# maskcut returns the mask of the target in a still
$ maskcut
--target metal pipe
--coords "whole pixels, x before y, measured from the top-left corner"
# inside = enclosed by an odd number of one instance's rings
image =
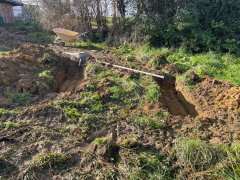
[[[97,61],[106,65],[111,65],[111,66],[123,69],[130,70],[136,72],[142,73],[148,75],[152,75],[152,76],[164,79],[164,76],[162,76],[150,73],[146,72],[133,69],[121,66],[108,63],[102,61],[96,60]]]

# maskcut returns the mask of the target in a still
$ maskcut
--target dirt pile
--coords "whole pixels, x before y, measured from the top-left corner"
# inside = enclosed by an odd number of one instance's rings
[[[194,138],[200,138],[208,140],[212,143],[226,143],[234,141],[240,139],[239,130],[239,119],[240,113],[239,109],[240,99],[240,88],[236,87],[233,87],[231,83],[225,81],[219,80],[213,78],[208,76],[204,76],[201,80],[201,82],[199,78],[195,78],[195,75],[191,76],[192,80],[195,79],[197,84],[191,89],[187,83],[182,81],[181,79],[177,79],[176,84],[177,95],[181,100],[184,105],[191,116],[191,117],[184,119],[184,123],[181,128],[181,134],[186,137]],[[178,130],[174,128],[176,131]]]
[[[230,88],[230,89],[219,94],[215,100],[219,103],[216,105],[220,106],[218,107],[225,110],[229,110],[240,111],[239,107],[240,103],[240,88],[238,87],[234,87]]]
[[[25,92],[34,93],[47,91],[51,92],[56,91],[61,88],[61,84],[67,76],[70,76],[77,73],[81,73],[82,69],[77,67],[77,59],[61,53],[59,52],[55,52],[47,47],[31,44],[27,45],[23,45],[15,51],[10,52],[8,56],[0,58],[0,92],[5,93],[18,93]]]
[[[188,85],[180,80],[178,79],[176,82],[176,88],[179,96],[181,100],[185,105],[189,112],[193,117],[199,116],[214,119],[216,119],[216,114],[215,109],[218,108],[218,103],[216,104],[215,100],[216,98],[220,100],[222,98],[218,97],[221,93],[227,92],[232,86],[230,83],[223,81],[217,80],[211,77],[207,76],[205,76],[200,80],[199,78],[195,78],[197,84],[195,89],[191,90],[187,87]]]

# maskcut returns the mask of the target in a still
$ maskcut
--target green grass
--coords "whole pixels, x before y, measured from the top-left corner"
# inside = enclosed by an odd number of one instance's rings
[[[198,84],[198,82],[193,80],[189,75],[189,74],[191,71],[192,70],[188,71],[182,75],[176,77],[188,86],[186,87],[191,90],[195,89],[196,88],[196,84]]]
[[[127,121],[137,127],[141,129],[147,130],[160,129],[165,128],[165,123],[166,117],[160,116],[149,118],[144,115],[140,115],[136,114],[129,115],[125,114],[121,107],[119,107],[119,104],[123,104],[125,108],[134,109],[138,109],[141,111],[145,111],[141,109],[144,102],[148,101],[152,103],[158,103],[158,101],[161,97],[161,93],[159,92],[158,85],[154,83],[151,77],[144,75],[140,75],[140,78],[138,79],[127,77],[119,77],[119,73],[116,71],[111,71],[106,69],[97,63],[88,63],[86,70],[86,74],[91,74],[92,78],[96,79],[93,84],[88,84],[89,91],[87,96],[86,92],[81,94],[84,95],[81,102],[89,102],[89,95],[93,97],[91,94],[98,87],[107,91],[111,92],[111,96],[105,101],[107,102],[100,101],[96,98],[95,102],[91,102],[91,104],[89,107],[91,112],[94,113],[93,105],[101,105],[99,108],[103,107],[103,109],[110,109],[116,111],[120,111],[121,116]],[[101,87],[101,78],[107,78],[113,82],[111,87]],[[83,106],[83,104],[80,106],[83,107],[87,107],[86,104]],[[101,97],[95,95],[95,97]],[[101,112],[98,109],[97,112]]]
[[[143,130],[148,130],[163,129],[165,128],[165,124],[166,118],[162,118],[158,117],[149,118],[145,116],[137,114],[133,114],[131,115],[126,117],[126,121]]]
[[[55,38],[55,37],[47,32],[41,31],[32,31],[28,33],[28,36],[35,38],[38,38],[44,41],[54,42]]]
[[[99,43],[93,42],[92,41],[88,39],[88,41],[86,42],[82,41],[81,37],[80,39],[76,41],[76,47],[78,47],[84,49],[88,49],[100,51],[105,50],[109,50],[110,52],[114,52],[116,51],[116,47],[114,46],[115,45],[110,43],[104,42]],[[70,45],[70,43],[67,43],[67,45]]]
[[[217,79],[224,80],[228,81],[232,83],[236,86],[240,86],[240,58],[235,56],[236,55],[225,53],[227,54],[211,52],[195,54],[187,53],[184,48],[176,49],[170,49],[162,47],[163,48],[154,47],[149,44],[141,45],[143,46],[135,47],[130,44],[126,44],[119,47],[119,51],[121,55],[122,53],[121,57],[125,58],[131,55],[132,59],[141,63],[147,63],[151,61],[151,65],[160,66],[161,62],[154,62],[156,61],[155,57],[160,54],[165,55],[167,61],[161,63],[165,64],[166,62],[174,64],[182,70],[182,72],[186,72],[192,70],[201,77],[208,75]]]
[[[29,29],[37,25],[37,22],[32,20],[24,21],[18,20],[20,21],[16,21],[15,24],[9,25],[6,26],[11,29],[16,29],[21,27],[25,27],[25,28]]]
[[[158,88],[157,84],[152,84],[154,85],[149,86],[147,90],[146,96],[147,100],[154,101],[155,101],[159,100],[162,96],[158,89]]]
[[[112,111],[115,112],[121,112],[123,108],[119,106],[121,104],[128,109],[134,109],[138,108],[142,112],[142,104],[147,101],[153,103],[157,103],[161,96],[157,86],[150,77],[141,74],[139,79],[136,79],[128,77],[119,77],[119,73],[116,71],[111,71],[105,68],[97,63],[93,63],[89,62],[85,69],[85,73],[86,77],[89,77],[89,82],[85,83],[84,87],[84,91],[79,94],[79,97],[71,101],[67,99],[63,99],[53,102],[61,112],[62,110],[69,119],[69,123],[79,124],[80,126],[89,128],[93,126],[100,125],[110,121],[115,121],[115,115],[110,113],[106,118],[106,112]],[[122,118],[124,118],[135,126],[145,130],[160,129],[166,127],[164,125],[166,117],[147,118],[144,114],[138,117],[134,115],[130,116],[126,115],[124,111]],[[111,86],[103,87],[101,81],[104,77],[112,81]],[[103,100],[99,92],[109,92],[109,98]]]
[[[145,179],[154,180],[171,179],[170,169],[166,166],[162,160],[161,156],[158,153],[149,151],[140,150],[136,152],[136,151],[130,149],[126,149],[125,151],[120,154],[121,158],[121,163],[120,161],[119,165],[121,168],[120,172],[122,176],[126,178],[127,179]]]
[[[48,82],[51,87],[54,87],[56,85],[54,80],[53,73],[51,70],[43,70],[43,71],[39,73],[39,78],[47,78]]]
[[[177,139],[174,148],[176,155],[180,161],[180,164],[185,167],[189,167],[189,171],[203,171],[207,170],[223,160],[223,154],[222,154],[215,148],[209,144],[203,141],[199,140],[183,138],[179,138],[181,139]]]
[[[240,63],[240,58],[235,57],[234,55],[226,54],[218,54],[213,52],[197,54],[188,54],[184,52],[183,53],[180,48],[179,52],[175,52],[168,56],[167,58],[168,62],[173,63],[185,72],[191,69],[195,71],[195,73],[202,77],[205,75],[208,75],[217,79],[225,80],[230,82],[234,84],[236,86],[240,86],[240,80],[239,82],[240,72],[240,68],[239,61]]]
[[[64,155],[55,153],[43,153],[45,154],[40,154],[33,157],[33,166],[37,168],[44,168],[49,167],[51,169],[66,169],[68,164],[70,161],[70,157],[68,155]]]
[[[162,47],[160,48],[151,46],[150,44],[147,44],[134,48],[133,49],[130,53],[134,55],[136,60],[142,62],[148,62],[155,56],[161,54],[165,54],[163,55],[168,56],[170,54],[171,50],[171,49],[166,48]]]
[[[227,179],[231,180],[240,179],[240,145],[238,141],[237,143],[231,144],[233,145],[229,148],[225,147],[224,150],[225,154],[227,155],[228,161],[225,162],[224,167],[221,172],[220,174],[223,179]]]
[[[215,146],[210,144],[205,141],[193,139],[183,138],[183,137],[175,140],[175,145],[173,146],[174,154],[177,157],[180,168],[179,174],[176,176],[179,178],[186,178],[186,171],[189,175],[189,177],[196,179],[226,179],[233,180],[240,179],[240,146],[239,142],[233,143],[230,147],[226,145],[222,144]]]

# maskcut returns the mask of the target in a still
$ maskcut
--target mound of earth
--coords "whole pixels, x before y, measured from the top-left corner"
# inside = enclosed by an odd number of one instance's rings
[[[240,113],[239,109],[240,97],[240,88],[234,87],[231,83],[224,81],[215,79],[206,75],[196,86],[194,89],[190,90],[187,86],[188,85],[180,80],[176,80],[176,88],[178,96],[181,100],[184,105],[191,116],[191,118],[185,118],[184,123],[181,128],[181,132],[182,136],[193,138],[197,138],[201,137],[202,139],[209,140],[210,142],[215,144],[220,143],[227,143],[232,142],[240,138],[239,127],[239,120]]]
[[[215,110],[216,106],[215,100],[219,95],[220,94],[229,90],[232,86],[233,85],[229,83],[224,81],[217,80],[211,77],[207,76],[205,76],[201,81],[200,78],[194,78],[196,79],[192,81],[196,81],[197,85],[196,84],[196,89],[192,90],[189,90],[189,89],[185,83],[180,80],[176,81],[177,85],[176,87],[178,95],[185,106],[193,117],[200,116],[208,118],[216,119],[216,114]]]
[[[238,87],[233,87],[221,93],[217,96],[216,101],[218,102],[218,106],[222,109],[226,111],[229,110],[240,111],[239,107],[240,103],[240,88]]]
[[[51,92],[57,91],[60,87],[61,84],[68,75],[77,74],[81,73],[82,69],[77,66],[78,60],[75,58],[59,52],[55,52],[52,50],[46,47],[33,44],[29,44],[20,46],[17,50],[10,52],[8,56],[0,58],[0,92],[5,93],[17,93],[28,92],[32,94],[34,93],[41,92],[41,93],[46,91]]]

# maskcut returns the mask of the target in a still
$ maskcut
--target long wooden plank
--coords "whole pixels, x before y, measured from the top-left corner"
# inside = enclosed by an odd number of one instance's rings
[[[95,60],[106,65],[111,65],[111,66],[123,69],[130,70],[136,72],[137,72],[148,75],[152,75],[152,76],[164,79],[164,76],[162,76],[150,73],[146,72],[133,69],[122,66],[116,65],[101,61],[97,60]]]

